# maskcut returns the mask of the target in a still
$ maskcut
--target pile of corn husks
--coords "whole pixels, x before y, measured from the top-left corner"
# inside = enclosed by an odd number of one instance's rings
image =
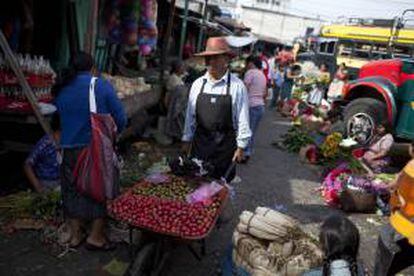
[[[248,272],[253,276],[288,275],[300,275],[312,268],[319,266],[322,262],[323,254],[317,244],[300,229],[297,222],[290,217],[281,213],[268,208],[258,207],[254,213],[245,210],[240,216],[240,220],[233,234],[233,260],[235,264]]]

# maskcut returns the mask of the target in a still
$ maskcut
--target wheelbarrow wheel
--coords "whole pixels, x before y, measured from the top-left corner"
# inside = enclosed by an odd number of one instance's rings
[[[149,243],[144,246],[138,253],[136,257],[129,267],[127,274],[129,276],[150,276],[152,275],[152,271],[154,267],[154,257],[156,253],[156,244],[152,243]]]

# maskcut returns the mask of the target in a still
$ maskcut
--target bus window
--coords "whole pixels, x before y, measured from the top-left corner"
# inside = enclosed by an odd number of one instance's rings
[[[371,53],[371,58],[374,60],[385,59],[390,58],[389,54],[388,53],[388,49],[386,45],[376,44],[377,45],[373,45]]]
[[[319,44],[319,48],[318,52],[322,54],[325,54],[326,52],[326,47],[327,43],[325,42],[323,42]]]
[[[313,42],[313,43],[310,44],[310,50],[311,50],[316,52],[317,50],[317,44]]]
[[[323,42],[319,43],[319,47],[318,51],[320,54],[327,55],[334,55],[335,53],[335,41],[332,41],[328,42]]]
[[[327,49],[327,53],[333,55],[335,52],[335,41],[332,41],[328,43]]]
[[[396,45],[393,50],[393,54],[395,58],[411,58],[412,56],[412,48],[411,48],[407,46]]]
[[[353,43],[351,42],[342,42],[338,44],[338,56],[341,57],[350,57],[352,53]]]
[[[364,43],[355,43],[354,51],[353,55],[355,58],[366,59],[370,59],[370,54],[372,46],[372,45]]]

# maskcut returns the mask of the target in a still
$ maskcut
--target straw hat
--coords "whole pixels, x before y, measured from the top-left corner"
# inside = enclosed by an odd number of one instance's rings
[[[201,57],[206,56],[219,55],[224,54],[228,54],[231,52],[231,48],[229,46],[225,37],[210,37],[207,41],[206,46],[206,50],[202,52],[194,54],[194,56],[199,56]]]

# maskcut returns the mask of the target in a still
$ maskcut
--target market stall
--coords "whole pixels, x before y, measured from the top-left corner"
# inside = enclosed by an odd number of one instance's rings
[[[107,0],[109,1],[91,1],[91,3],[72,3],[67,5],[60,1],[52,5],[58,11],[55,16],[46,18],[42,16],[43,12],[43,4],[34,4],[27,8],[25,15],[33,20],[32,31],[38,38],[34,39],[23,33],[19,36],[19,28],[15,27],[9,19],[10,15],[4,15],[6,21],[0,24],[0,28],[4,30],[6,39],[13,48],[19,65],[35,97],[41,113],[48,121],[48,115],[54,112],[54,107],[49,104],[53,101],[52,90],[57,75],[61,75],[62,69],[66,67],[69,59],[68,54],[83,50],[96,54],[97,67],[103,71],[116,71],[122,74],[122,70],[115,65],[108,66],[116,61],[124,68],[129,68],[134,59],[137,63],[133,70],[139,72],[148,55],[152,55],[156,51],[157,35],[157,0],[139,0],[127,2]],[[38,118],[34,115],[33,108],[22,91],[21,85],[4,57],[4,52],[0,58],[0,120],[3,128],[9,130],[4,132],[1,140],[8,140],[3,146],[16,142],[22,144],[22,149],[33,143],[42,136],[42,132],[38,125]],[[113,75],[116,83],[121,83],[116,88],[124,104],[129,118],[138,113],[156,104],[160,98],[160,88],[156,86],[149,86],[142,80],[139,84],[133,78],[129,79]],[[47,23],[55,26],[47,31],[54,42],[55,48],[51,49],[50,44],[46,44],[38,29]],[[32,138],[19,141],[20,137],[25,136],[18,130],[17,125],[21,125],[30,129],[34,129]],[[26,19],[19,17],[20,5],[11,5],[16,11],[14,21],[19,22]],[[54,19],[69,17],[69,23],[62,22],[50,24]],[[21,54],[19,45],[25,41],[25,54]],[[10,5],[5,5],[4,9],[8,10]],[[102,49],[102,44],[109,46]],[[135,49],[138,56],[134,55]]]
[[[2,32],[2,40],[0,84],[0,127],[3,131],[0,138],[1,148],[10,151],[25,151],[47,132],[49,116],[56,109],[50,104],[53,100],[52,91],[56,77],[67,64],[71,53],[83,48],[84,44],[79,44],[80,39],[86,34],[82,31],[76,32],[76,21],[75,14],[79,9],[78,3],[62,1],[48,1],[39,2],[27,1],[7,1],[1,4],[0,22],[0,28]],[[93,10],[92,5],[82,6],[86,13]],[[17,62],[10,62],[13,58]],[[52,9],[55,13],[49,13]],[[94,36],[90,32],[88,36]]]
[[[30,86],[38,102],[45,104],[52,102],[52,95],[51,91],[54,84],[56,75],[50,65],[50,62],[42,56],[31,56],[27,54],[25,56],[18,54],[16,58],[20,67],[21,67]],[[24,94],[17,78],[12,70],[8,65],[3,55],[0,55],[0,111],[3,113],[32,113],[32,107]],[[46,106],[45,107],[42,113],[47,113]]]
[[[10,5],[5,3],[0,14],[0,28],[4,33],[4,43],[12,50],[7,54],[2,46],[0,54],[0,130],[0,161],[8,163],[0,171],[5,175],[2,187],[5,194],[27,187],[26,179],[22,173],[22,167],[28,152],[32,150],[35,143],[46,133],[52,114],[56,109],[53,105],[54,85],[65,77],[70,56],[80,50],[88,52],[95,56],[97,67],[100,71],[114,74],[111,79],[125,108],[129,121],[129,135],[136,135],[136,129],[142,128],[138,124],[145,125],[139,118],[150,108],[157,104],[161,97],[161,88],[159,84],[159,72],[152,73],[153,68],[144,71],[146,61],[155,56],[157,37],[157,0],[135,0],[132,9],[123,6],[125,1],[53,1],[49,0],[34,4],[24,10],[24,16],[30,18],[32,35],[18,28],[19,24],[28,18],[21,18],[20,4],[12,5],[16,12],[6,13]],[[17,65],[23,76],[19,79],[14,68],[10,68],[10,60],[5,61],[11,54],[17,61]],[[53,15],[45,14],[45,6],[57,11]],[[117,66],[113,61],[117,61],[122,68],[138,73],[133,75]],[[130,67],[132,60],[137,61],[136,66]],[[135,48],[139,56],[133,55]],[[31,99],[26,94],[30,90]],[[23,84],[23,79],[27,84],[27,88]],[[134,22],[127,22],[128,17]]]
[[[292,128],[283,136],[281,141],[274,142],[276,146],[291,152],[298,153],[302,162],[323,167],[320,171],[321,185],[319,190],[324,200],[329,206],[351,212],[365,212],[369,213],[377,211],[386,215],[389,211],[388,203],[389,193],[388,187],[393,181],[399,169],[391,166],[389,155],[393,142],[391,134],[378,132],[371,144],[363,145],[359,144],[356,137],[348,137],[341,118],[341,110],[333,108],[331,104],[322,97],[321,87],[327,84],[322,75],[315,66],[306,62],[302,67],[302,75],[296,78],[296,82],[292,90],[293,98],[284,102],[280,110],[283,116],[291,118]],[[383,155],[370,160],[371,149],[381,144]]]
[[[42,131],[51,134],[50,130],[47,115],[51,114],[57,109],[49,103],[52,101],[52,87],[56,76],[48,61],[41,57],[31,56],[27,54],[23,56],[12,52],[4,34],[0,29],[0,44],[3,55],[1,56],[0,89],[0,118],[1,126],[3,129],[0,139],[2,149],[2,153],[6,154],[8,150],[24,151],[27,147],[26,143],[33,143],[37,138],[41,136]],[[17,127],[25,125],[25,129]],[[26,133],[30,130],[30,136]]]
[[[99,17],[98,35],[107,47],[97,49],[99,53],[98,64],[104,78],[111,82],[123,104],[129,121],[128,127],[120,137],[124,138],[136,135],[146,124],[147,110],[157,105],[163,97],[163,88],[160,84],[159,51],[157,47],[159,26],[158,15],[163,11],[158,11],[158,2],[154,0],[141,0],[127,1],[107,0],[102,2]]]
[[[144,77],[130,78],[122,76],[112,76],[108,74],[102,74],[103,77],[111,83],[114,87],[117,93],[118,97],[124,105],[125,111],[129,119],[139,111],[144,110],[154,105],[159,102],[161,91],[161,87],[158,85],[151,85],[146,83]]]

